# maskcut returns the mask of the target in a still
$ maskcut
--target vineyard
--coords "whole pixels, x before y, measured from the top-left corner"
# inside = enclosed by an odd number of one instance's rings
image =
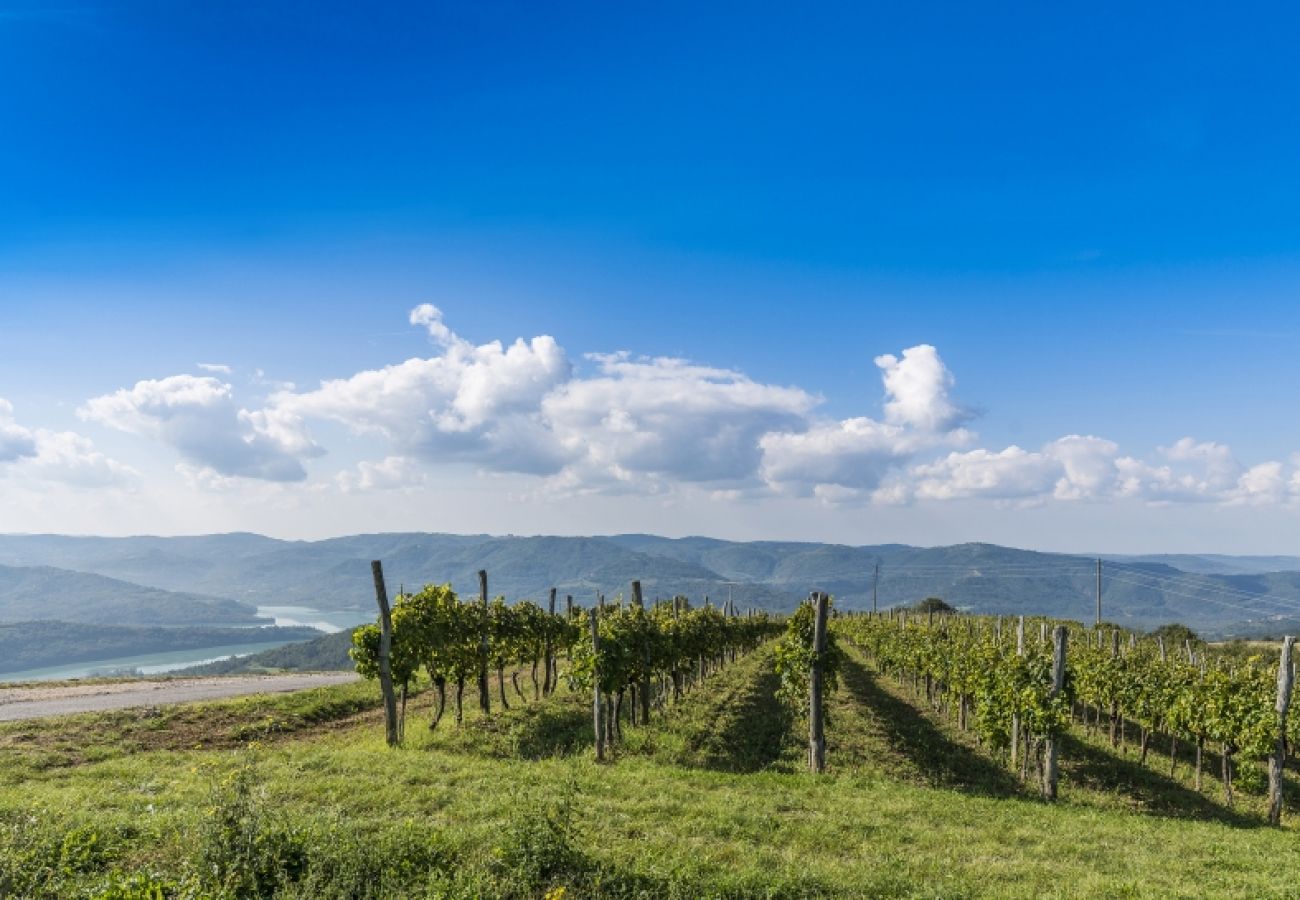
[[[376,622],[354,632],[352,654],[361,682],[284,697],[220,702],[150,716],[127,711],[0,727],[0,896],[103,897],[700,897],[1182,895],[1286,896],[1296,861],[1297,799],[1288,643],[1238,651],[1070,622],[923,613],[848,614],[819,592],[785,617],[678,595],[646,599],[640,583],[583,605],[545,590],[540,601],[491,596],[486,571],[471,596],[437,583],[389,596],[375,565]]]

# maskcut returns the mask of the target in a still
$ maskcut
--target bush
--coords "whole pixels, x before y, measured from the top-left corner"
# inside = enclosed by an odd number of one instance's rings
[[[254,750],[243,751],[237,767],[214,783],[211,794],[211,804],[200,834],[196,866],[199,878],[205,888],[218,896],[241,898],[271,896],[279,886],[298,880],[305,870],[307,859],[300,832],[273,819],[266,809],[265,792],[257,772]]]
[[[559,799],[552,800],[534,800],[521,802],[505,827],[501,843],[493,851],[494,873],[505,878],[505,882],[525,894],[534,896],[556,886],[556,882],[564,878],[579,878],[588,867],[586,858],[576,846],[578,835],[574,817],[574,808],[577,790],[575,782],[569,781]]]

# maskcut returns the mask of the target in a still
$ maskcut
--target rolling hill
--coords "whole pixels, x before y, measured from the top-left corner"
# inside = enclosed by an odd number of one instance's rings
[[[233,603],[367,609],[374,603],[368,561],[383,559],[389,588],[450,581],[460,592],[475,593],[479,568],[488,570],[491,594],[542,600],[551,586],[585,604],[599,592],[614,597],[640,578],[650,599],[677,593],[721,599],[731,590],[741,606],[788,611],[813,588],[832,592],[842,608],[871,608],[875,569],[879,565],[878,606],[909,605],[926,596],[940,596],[961,609],[998,614],[1036,613],[1091,621],[1095,614],[1095,557],[1037,552],[981,543],[925,548],[896,544],[865,546],[791,542],[736,542],[700,537],[673,539],[638,533],[603,537],[537,537],[396,533],[346,536],[322,541],[286,541],[248,534],[177,537],[88,538],[41,535],[0,535],[0,565],[56,568],[119,580],[78,585],[29,575],[0,587],[0,617],[27,619],[41,617],[136,624],[225,624],[219,616],[250,617],[253,610]],[[1271,565],[1294,565],[1296,557],[1160,556],[1108,556],[1103,567],[1103,610],[1105,619],[1140,628],[1178,620],[1211,635],[1266,632],[1282,619],[1300,615],[1300,570],[1264,571]],[[80,590],[90,597],[133,597],[110,611],[96,601],[66,605]],[[60,598],[58,610],[45,609],[54,595]],[[169,609],[163,622],[149,610]],[[17,602],[22,615],[3,605]]]
[[[249,625],[270,624],[270,620],[258,617],[254,607],[228,599],[185,592],[171,591],[124,581],[99,574],[47,566],[0,566],[0,624],[41,619],[108,625],[188,626],[205,625]]]

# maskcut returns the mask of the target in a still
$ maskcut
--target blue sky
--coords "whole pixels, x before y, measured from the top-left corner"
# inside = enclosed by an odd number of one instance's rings
[[[0,531],[187,532],[242,528],[300,537],[390,528],[576,533],[639,530],[736,536],[931,543],[980,539],[1060,549],[1294,551],[1300,324],[1300,81],[1289,42],[1298,18],[1286,7],[1099,6],[987,9],[966,4],[853,6],[432,4],[227,4],[209,11],[165,3],[0,3],[0,388]],[[516,370],[473,347],[553,335],[559,355],[525,343],[540,370]],[[878,357],[916,348],[914,393],[889,393]],[[380,419],[347,391],[378,379],[395,405]],[[397,386],[398,363],[439,359]],[[441,317],[412,325],[411,312],[427,302]],[[633,368],[588,357],[622,350]]]

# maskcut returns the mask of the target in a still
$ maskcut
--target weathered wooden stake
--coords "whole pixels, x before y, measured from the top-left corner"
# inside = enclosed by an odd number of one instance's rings
[[[397,709],[391,671],[391,651],[392,629],[391,618],[381,561],[375,559],[372,563],[372,574],[380,616],[381,631],[378,663],[380,685],[384,703],[386,740],[389,746],[397,746],[399,739]]]
[[[1280,825],[1283,795],[1283,769],[1287,753],[1286,728],[1294,676],[1292,665],[1292,651],[1295,638],[1287,635],[1283,640],[1277,680],[1277,695],[1275,708],[1278,716],[1278,731],[1274,753],[1270,756],[1268,765],[1269,783],[1269,822],[1273,825]]]
[[[486,570],[479,570],[480,600],[482,615],[482,629],[480,638],[478,686],[479,690],[479,704],[481,712],[485,715],[490,715],[489,658],[489,629],[490,625],[489,616],[487,574]]]
[[[599,681],[599,666],[593,674],[593,725],[595,737],[595,753],[597,761],[605,761],[605,724],[602,707],[602,700]],[[599,661],[598,609],[591,608],[589,618],[591,639],[594,658]]]
[[[1045,747],[1043,781],[1043,795],[1045,799],[1053,800],[1057,799],[1059,774],[1058,770],[1059,740],[1055,734],[1049,734],[1046,738]],[[1051,699],[1055,699],[1064,689],[1066,666],[1066,650],[1068,633],[1065,626],[1058,625],[1053,630],[1054,650],[1053,654]]]
[[[650,702],[651,698],[650,667],[650,649],[647,645],[642,647],[643,672],[637,690],[640,709],[639,721],[643,727],[649,723]],[[641,582],[635,579],[631,584],[632,589],[633,603],[636,608],[644,610]]]
[[[543,696],[549,696],[554,690],[553,678],[553,646],[550,634],[550,622],[548,618],[547,633],[544,641],[543,664],[544,669],[542,691]],[[548,614],[554,617],[557,591],[556,587],[551,587],[549,593]]]
[[[1013,713],[1011,737],[1010,758],[1012,769],[1014,770],[1017,762],[1021,732],[1021,725],[1019,712]],[[1022,614],[1018,619],[1016,630],[1016,650],[1017,656],[1023,656],[1025,651],[1025,621]]]
[[[821,592],[814,592],[810,598],[815,610],[814,639],[813,646],[814,652],[809,681],[810,687],[810,712],[809,763],[811,773],[822,773],[825,769],[825,740],[823,714],[823,685],[822,658],[826,649],[826,624],[828,605],[828,595]]]

